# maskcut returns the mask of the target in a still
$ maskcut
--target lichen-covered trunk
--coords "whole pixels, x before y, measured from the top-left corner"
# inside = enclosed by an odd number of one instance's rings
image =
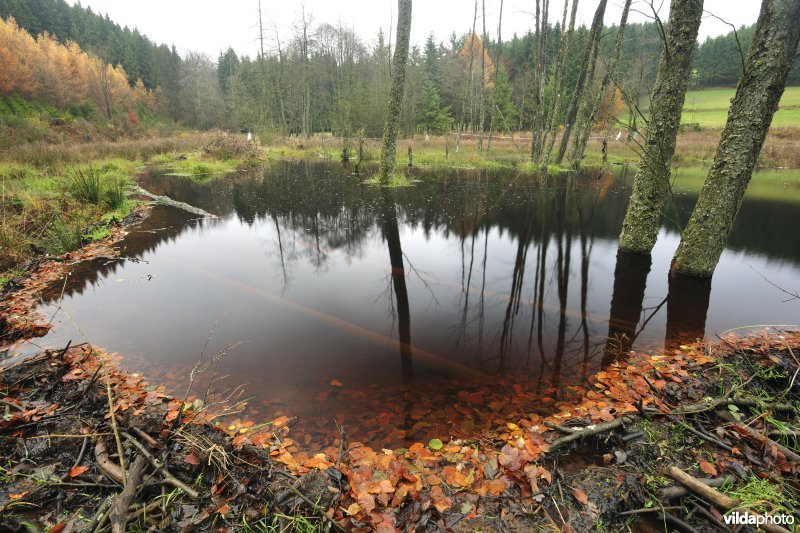
[[[671,4],[665,46],[660,59],[659,69],[650,104],[651,114],[647,127],[646,142],[640,159],[639,170],[634,179],[633,190],[619,240],[620,249],[640,253],[650,253],[656,241],[661,219],[661,209],[669,189],[670,166],[674,152],[691,66],[691,60],[703,11],[703,0],[674,0]]]
[[[412,7],[412,0],[398,0],[398,18],[396,43],[392,66],[392,83],[390,91],[387,116],[384,127],[381,153],[380,180],[385,183],[394,173],[396,162],[396,139],[402,102],[409,43]]]
[[[764,0],[754,36],[713,162],[673,260],[672,269],[688,275],[708,277],[712,275],[727,241],[767,133],[785,87],[787,76],[793,65],[800,38],[800,0]]]

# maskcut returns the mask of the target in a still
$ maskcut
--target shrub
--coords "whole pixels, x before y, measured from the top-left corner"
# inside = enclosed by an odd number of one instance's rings
[[[80,225],[73,222],[66,221],[62,218],[58,218],[52,225],[47,233],[47,251],[54,255],[59,255],[77,249],[82,245],[83,238]]]
[[[124,179],[115,179],[109,183],[103,192],[103,201],[110,210],[114,210],[122,206],[126,200],[126,184]]]
[[[100,174],[90,166],[87,170],[79,169],[73,169],[69,184],[69,189],[73,196],[77,198],[97,205],[103,197],[103,188]]]

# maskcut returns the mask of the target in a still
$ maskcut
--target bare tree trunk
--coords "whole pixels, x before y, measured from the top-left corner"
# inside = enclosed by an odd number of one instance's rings
[[[468,100],[471,111],[472,107],[473,89],[474,83],[473,78],[474,56],[474,39],[476,26],[478,2],[475,0],[472,31],[469,37],[470,55],[468,79],[468,83],[465,89],[464,96],[464,100],[461,112],[461,118],[456,143],[456,152],[458,152],[460,145],[461,135],[464,129],[464,124]],[[470,121],[471,119],[471,112],[470,114]]]
[[[312,17],[306,18],[305,10],[303,5],[302,10],[302,44],[303,74],[304,91],[302,121],[302,132],[305,137],[310,137],[311,134],[310,103],[311,96],[310,91],[310,65],[308,47],[308,30],[312,22]]]
[[[389,179],[394,173],[396,162],[396,140],[404,87],[406,66],[408,55],[412,7],[412,0],[398,0],[398,14],[397,37],[392,65],[392,84],[390,90],[387,118],[384,127],[381,154],[380,180],[385,184]]]
[[[499,67],[501,40],[502,17],[503,9],[503,0],[500,0],[497,35],[497,41],[495,47],[494,67],[495,67],[494,77],[495,81],[495,88],[496,84],[497,71]],[[495,127],[494,120],[492,120],[489,135],[487,151],[491,151],[492,138]],[[492,109],[491,115],[494,116],[494,112]]]
[[[764,0],[751,46],[746,60],[713,163],[674,257],[672,269],[685,274],[708,277],[713,274],[737,215],[766,135],[784,90],[788,74],[792,68],[800,39],[800,0]]]
[[[669,188],[670,165],[675,151],[676,140],[691,67],[691,60],[703,11],[703,0],[672,0],[668,28],[662,35],[665,40],[665,47],[660,59],[659,70],[650,105],[651,114],[647,127],[647,136],[644,150],[640,158],[639,169],[634,179],[633,190],[619,240],[620,248],[629,252],[650,253],[656,241],[660,225],[661,209]]]
[[[565,121],[565,128],[561,140],[558,153],[556,159],[556,163],[561,164],[565,155],[573,126],[578,114],[579,106],[584,89],[587,85],[587,77],[590,71],[594,73],[594,64],[596,61],[598,44],[603,25],[603,21],[607,0],[601,0],[595,12],[590,34],[590,41],[584,53],[584,57],[581,63],[581,70],[573,93],[570,101]]]
[[[483,26],[481,48],[481,89],[479,105],[479,151],[483,152],[484,127],[486,91],[485,72],[485,56],[486,54],[485,49],[487,36],[486,29],[486,19],[485,0],[482,0],[482,24]]]
[[[619,27],[615,42],[615,45],[612,57],[607,67],[599,92],[596,94],[583,124],[580,123],[574,144],[571,159],[572,165],[575,169],[579,167],[584,156],[585,149],[589,139],[593,125],[597,118],[604,95],[610,86],[612,81],[614,81],[612,92],[612,112],[613,110],[613,100],[616,87],[616,68],[621,52],[622,42],[624,38],[628,15],[632,0],[626,0],[624,5]]]
[[[578,4],[578,0],[574,0],[570,15],[569,28],[564,35],[564,27],[566,23],[566,17],[568,2],[565,2],[564,13],[562,20],[562,32],[561,41],[554,79],[552,86],[550,108],[544,135],[545,139],[542,158],[542,167],[546,168],[549,163],[556,136],[556,125],[562,109],[562,96],[567,60],[571,51],[572,39],[574,32],[575,21]]]
[[[539,159],[543,145],[544,127],[544,92],[546,76],[546,39],[548,20],[549,0],[545,0],[540,5],[540,0],[536,0],[536,28],[537,34],[534,42],[536,47],[534,54],[536,61],[536,69],[534,79],[534,112],[532,128],[531,158],[534,162]]]

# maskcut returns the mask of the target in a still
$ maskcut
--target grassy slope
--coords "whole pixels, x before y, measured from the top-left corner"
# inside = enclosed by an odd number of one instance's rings
[[[717,89],[694,90],[687,92],[682,119],[682,123],[698,123],[701,127],[718,128],[724,127],[730,102],[735,93],[735,88],[715,88]],[[772,127],[795,127],[800,126],[800,87],[787,87],[781,100],[780,107],[773,120]]]

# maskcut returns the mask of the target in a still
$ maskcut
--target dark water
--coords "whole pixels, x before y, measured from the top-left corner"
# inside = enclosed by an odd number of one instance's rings
[[[346,424],[352,439],[388,446],[427,438],[471,435],[531,412],[543,413],[579,394],[587,377],[615,358],[619,349],[661,349],[742,325],[797,323],[800,309],[759,275],[782,287],[797,289],[800,273],[800,212],[790,201],[746,201],[713,282],[667,279],[668,265],[679,238],[674,222],[666,221],[651,259],[616,255],[616,242],[630,192],[630,181],[619,175],[533,178],[462,171],[423,175],[415,186],[384,191],[364,184],[335,164],[288,163],[199,185],[181,177],[142,176],[143,187],[219,214],[220,220],[199,220],[181,211],[160,207],[122,242],[123,260],[100,259],[77,267],[67,284],[62,306],[95,344],[124,354],[123,365],[183,392],[208,334],[214,331],[205,356],[239,342],[222,360],[221,373],[228,375],[213,390],[246,382],[247,417],[299,416],[293,436],[315,447],[326,446],[337,433],[333,420]],[[54,330],[43,342],[54,347],[82,337],[66,317],[58,313]],[[676,200],[679,216],[685,220],[696,197],[682,193]],[[62,284],[50,290],[44,312],[53,313]]]

